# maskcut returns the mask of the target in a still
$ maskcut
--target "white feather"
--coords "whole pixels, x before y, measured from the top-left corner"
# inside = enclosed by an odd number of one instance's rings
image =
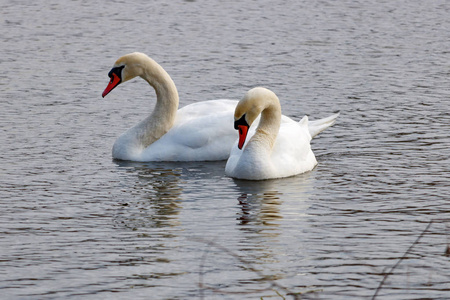
[[[262,134],[258,131],[256,126],[251,126],[246,141],[242,150],[239,149],[236,142],[231,151],[230,156],[227,162],[225,172],[228,176],[239,179],[258,180],[287,177],[306,172],[311,170],[316,166],[317,161],[311,149],[310,142],[312,138],[312,134],[316,135],[333,124],[338,115],[336,114],[327,118],[315,121],[313,130],[311,130],[309,121],[307,116],[303,117],[300,122],[296,122],[288,117],[284,116],[281,117],[279,130],[272,135]],[[249,110],[253,109],[258,106],[261,107],[261,102],[267,103],[262,107],[261,111],[275,102],[279,102],[278,98],[271,91],[261,88],[255,88],[249,92],[259,96],[252,98],[247,96],[243,99],[250,99],[254,104]],[[261,118],[258,126],[264,125],[266,120]],[[278,114],[281,114],[281,110],[272,110]],[[267,141],[274,138],[274,144]],[[254,89],[258,89],[259,93],[254,93]],[[269,146],[273,144],[273,148]]]

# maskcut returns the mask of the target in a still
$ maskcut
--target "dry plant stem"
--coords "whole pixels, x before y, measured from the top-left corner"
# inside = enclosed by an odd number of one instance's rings
[[[381,289],[388,276],[392,274],[396,267],[405,259],[408,254],[412,249],[420,240],[425,234],[428,230],[433,222],[433,220],[431,220],[428,224],[426,228],[424,230],[415,241],[407,250],[394,266],[385,274],[382,280],[376,290],[374,296],[373,294],[372,300],[374,300]]]
[[[267,277],[260,271],[251,266],[251,263],[245,260],[230,250],[225,247],[220,245],[213,241],[208,241],[198,238],[193,239],[193,240],[207,244],[208,248],[212,246],[226,253],[235,258],[244,265],[251,271],[255,273],[262,278]],[[287,292],[285,293],[294,297],[294,299],[300,299],[298,294],[295,294],[287,288],[279,284],[274,281],[270,281],[271,287],[266,289],[261,290],[259,291],[264,291],[271,290],[271,288],[277,288]],[[202,264],[200,267],[199,282],[199,286],[201,290],[200,293],[200,299],[204,299],[203,289],[205,288],[203,281],[203,265],[206,258],[207,252],[205,252],[202,257]],[[218,292],[224,292],[216,289],[211,289]],[[238,294],[248,294],[244,292]],[[253,291],[249,293],[256,292]],[[278,294],[280,293],[274,291]]]
[[[387,272],[385,274],[382,280],[376,290],[372,298],[374,300],[377,296],[388,276],[391,275],[398,266],[407,256],[413,248],[422,238],[427,232],[431,226],[433,222],[448,222],[450,219],[435,219],[430,221],[426,227],[410,247],[406,251],[403,255],[391,269]],[[208,248],[212,246],[223,251],[231,256],[235,258],[247,267],[251,271],[255,273],[261,277],[266,277],[263,273],[256,269],[251,266],[250,262],[246,261],[236,254],[225,247],[218,244],[213,241],[208,241],[198,238],[192,240],[203,243],[207,244]],[[203,291],[206,287],[204,286],[203,279],[203,266],[208,252],[207,251],[202,255],[202,259],[200,269],[199,279],[200,295],[201,299],[204,299]],[[294,294],[287,288],[273,281],[271,283],[271,287],[280,289],[285,291],[287,295],[293,296],[295,300],[300,298],[299,294]],[[448,245],[444,254],[446,256],[450,256],[450,245]],[[223,293],[220,289],[207,288],[215,291]],[[284,299],[283,295],[282,297],[275,289],[275,291],[278,295]],[[263,290],[269,290],[269,288]]]

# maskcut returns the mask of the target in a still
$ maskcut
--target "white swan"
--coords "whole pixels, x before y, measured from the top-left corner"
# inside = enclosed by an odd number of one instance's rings
[[[312,170],[316,166],[317,161],[311,149],[310,142],[313,137],[334,123],[339,113],[326,118],[308,123],[308,117],[304,116],[299,123],[281,114],[281,107],[278,97],[271,91],[264,88],[258,87],[248,91],[244,97],[238,104],[234,112],[235,128],[239,130],[239,139],[233,148],[227,162],[225,172],[228,176],[239,179],[258,180],[287,177]],[[256,129],[250,127],[261,113],[261,118]],[[246,144],[247,135],[249,139]]]
[[[121,135],[114,144],[112,151],[113,158],[122,160],[141,161],[199,161],[224,160],[228,158],[232,146],[236,139],[236,133],[232,127],[233,121],[233,115],[237,102],[232,100],[214,100],[195,103],[178,110],[179,97],[176,87],[169,75],[160,65],[143,53],[136,52],[123,56],[117,60],[112,69],[108,74],[111,79],[102,96],[104,97],[119,84],[139,76],[148,82],[156,91],[157,100],[153,112],[145,119]]]

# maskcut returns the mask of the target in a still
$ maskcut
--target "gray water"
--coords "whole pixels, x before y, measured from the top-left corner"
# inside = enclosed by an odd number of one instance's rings
[[[34,1],[4,0],[0,1],[0,98],[0,297],[4,299],[278,299],[370,299],[377,294],[376,299],[448,299],[450,294],[450,257],[445,253],[450,241],[449,162],[450,3],[446,1],[198,1]],[[221,98],[238,99],[253,86],[267,86],[281,98],[283,113],[297,120],[307,113],[312,120],[342,111],[337,123],[314,139],[311,145],[319,163],[313,171],[286,179],[258,182],[236,181],[224,175],[225,162],[175,163],[140,163],[112,161],[111,148],[117,136],[150,113],[155,101],[154,93],[143,80],[136,79],[117,88],[104,100],[100,96],[108,81],[107,74],[117,57],[133,51],[145,52],[163,66],[173,78],[180,92],[180,107],[198,101]]]

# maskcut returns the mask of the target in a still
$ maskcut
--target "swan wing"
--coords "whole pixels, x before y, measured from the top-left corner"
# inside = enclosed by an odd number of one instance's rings
[[[142,156],[143,161],[151,160],[155,161],[193,161],[224,160],[228,158],[232,145],[238,136],[233,126],[233,114],[237,101],[229,100],[214,100],[191,104],[179,110],[177,116],[174,126],[164,135],[143,151]]]
[[[285,177],[309,171],[313,169],[317,163],[317,161],[312,151],[310,143],[311,137],[308,130],[307,117],[304,117],[303,122],[294,124],[292,123],[282,123],[271,155],[271,159],[274,166],[276,166],[276,177]]]
[[[263,149],[254,148],[249,151],[243,151],[238,149],[236,140],[233,146],[224,172],[229,176],[237,178],[254,179],[258,180],[263,179],[287,177],[312,170],[317,163],[317,161],[311,149],[310,141],[311,137],[308,128],[308,118],[305,116],[299,123],[285,116],[282,116],[280,128],[271,153],[268,158],[264,153],[259,152]],[[249,131],[247,141],[255,134],[255,127],[252,126]]]

